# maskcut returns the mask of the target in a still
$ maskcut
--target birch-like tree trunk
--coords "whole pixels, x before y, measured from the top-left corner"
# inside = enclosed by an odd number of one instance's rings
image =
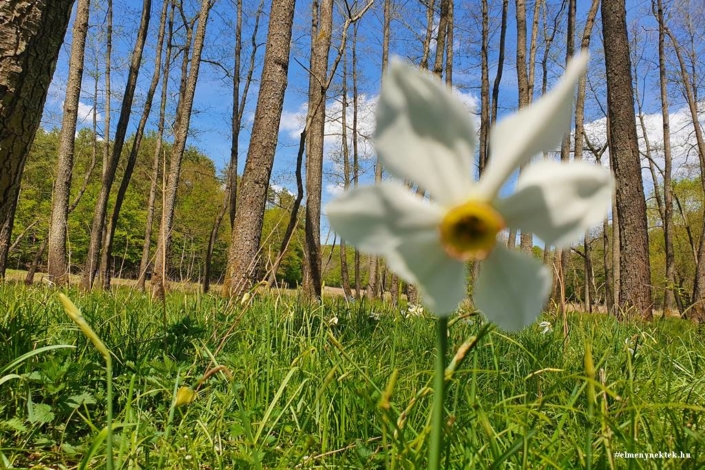
[[[587,80],[586,75],[582,75],[579,80],[575,111],[574,152],[574,159],[578,161],[582,160],[584,141],[584,115],[586,95],[586,88]],[[588,237],[587,231],[583,239],[584,266],[585,276],[585,291],[584,295],[585,303],[585,307],[588,313],[592,313],[592,305],[595,300],[591,294],[591,286],[593,285],[591,252],[591,248]],[[583,31],[580,45],[581,49],[588,49],[590,45],[591,36],[600,0],[593,0],[585,24]]]
[[[677,40],[664,22],[659,25],[672,41],[674,50],[680,69],[682,82],[687,100],[695,135],[700,165],[702,187],[705,192],[705,140],[698,116],[698,106],[695,86],[692,84],[693,76],[688,72],[684,58]],[[701,236],[697,253],[697,260],[692,299],[691,311],[688,313],[687,317],[698,323],[705,322],[705,236]],[[705,235],[705,217],[703,217],[702,228]]]
[[[356,188],[359,183],[359,154],[358,125],[359,103],[357,67],[357,40],[358,24],[356,23],[353,29],[353,37],[351,51],[352,81],[353,92],[352,97],[353,101],[352,132],[353,158],[353,184]],[[383,30],[383,53],[382,57],[383,69],[385,69],[388,61],[389,37],[389,31],[391,19],[391,0],[385,0],[384,7]],[[361,299],[362,293],[362,282],[360,270],[361,263],[359,251],[356,246],[354,253],[354,276],[356,299]]]
[[[110,280],[112,276],[109,267],[110,259],[112,255],[115,232],[122,207],[130,183],[137,159],[147,121],[152,110],[152,102],[159,83],[159,78],[161,74],[162,54],[164,43],[164,35],[166,27],[166,15],[170,0],[164,0],[159,18],[159,31],[157,35],[157,45],[156,58],[154,64],[154,70],[145,101],[144,107],[132,144],[120,185],[106,230],[105,242],[101,256],[100,265],[100,272],[103,283],[103,289],[110,289]]]
[[[147,211],[145,227],[145,234],[137,284],[137,287],[141,290],[145,290],[146,277],[150,262],[150,251],[157,190],[160,172],[166,108],[171,61],[175,3],[171,1],[166,40],[166,49],[164,63],[164,69],[162,75],[162,85],[160,101],[160,108],[157,128],[156,143],[153,158],[151,180],[150,188],[147,205]]]
[[[676,278],[673,239],[673,199],[672,176],[672,157],[670,135],[670,125],[666,62],[665,39],[665,23],[662,0],[652,2],[652,8],[659,24],[658,50],[659,58],[659,75],[664,155],[663,190],[663,199],[664,207],[663,213],[666,277],[668,284],[665,289],[663,309],[665,315],[674,310],[676,303],[674,290],[677,283]]]
[[[326,107],[326,82],[328,66],[328,57],[331,43],[333,6],[333,0],[322,0],[319,7],[318,0],[313,0],[312,6],[311,51],[309,78],[309,112],[314,112],[307,138],[306,161],[306,196],[303,288],[305,296],[309,298],[320,298],[322,281],[321,270],[320,231],[324,131]]]
[[[88,29],[90,6],[90,0],[78,0],[76,16],[74,21],[68,79],[63,107],[62,125],[59,139],[59,143],[56,178],[54,184],[51,221],[49,233],[48,252],[48,273],[51,280],[60,285],[67,284],[69,279],[69,268],[67,262],[67,238],[68,210],[71,187],[74,153],[74,143],[84,65],[85,46]]]
[[[164,197],[163,214],[156,254],[155,265],[151,281],[152,295],[163,300],[165,295],[167,279],[167,256],[169,249],[177,192],[180,179],[181,167],[187,139],[196,86],[198,78],[201,59],[211,5],[210,0],[202,0],[198,20],[198,24],[194,38],[193,53],[183,94],[179,102],[169,169],[168,179]]]
[[[110,233],[105,224],[110,193],[124,144],[140,67],[151,15],[151,0],[143,0],[142,13],[140,23],[134,48],[132,52],[130,65],[113,146],[108,159],[104,163],[102,176],[101,187],[94,213],[88,252],[81,283],[82,288],[87,290],[92,288],[96,273],[96,269],[100,263],[101,248],[111,245]],[[103,273],[108,270],[108,261],[107,256],[102,267]]]

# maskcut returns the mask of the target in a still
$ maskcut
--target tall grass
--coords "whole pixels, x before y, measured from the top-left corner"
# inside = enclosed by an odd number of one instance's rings
[[[437,321],[433,318],[403,318],[396,309],[362,302],[347,304],[341,299],[326,299],[322,305],[305,305],[296,295],[256,295],[248,304],[230,303],[218,296],[171,293],[165,306],[126,288],[110,294],[67,292],[114,355],[115,469],[160,468],[171,469],[296,468],[427,468]],[[465,359],[446,379],[444,458],[446,468],[704,468],[705,384],[703,369],[705,330],[678,319],[662,319],[652,323],[618,322],[605,315],[568,315],[570,335],[564,343],[560,319],[546,318],[554,323],[554,331],[543,336],[536,325],[514,336],[484,326],[477,315],[449,322],[449,357],[472,336]],[[4,284],[0,286],[0,370],[18,377],[0,384],[0,469],[42,465],[74,468],[93,450],[89,448],[106,422],[104,372],[101,357],[64,313],[54,291]],[[624,459],[619,452],[648,453],[689,452],[690,459]],[[187,387],[197,393],[193,402],[176,407],[178,388]],[[24,354],[51,345],[76,345],[75,349],[44,350],[5,369]],[[94,452],[89,468],[105,467],[106,451],[105,444]],[[381,312],[379,322],[369,315]]]

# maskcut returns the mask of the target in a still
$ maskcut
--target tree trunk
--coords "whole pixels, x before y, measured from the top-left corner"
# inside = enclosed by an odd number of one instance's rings
[[[454,47],[454,0],[449,0],[448,4],[447,19],[447,26],[445,46],[446,54],[445,82],[448,87],[452,88],[453,75]],[[395,275],[392,278],[392,283],[394,283]]]
[[[574,43],[576,16],[576,0],[568,0],[568,13],[566,39],[566,47],[565,64],[574,56]],[[563,286],[565,287],[568,264],[570,257],[570,248],[565,248],[561,250],[556,249],[556,255],[559,259],[558,268],[558,276]],[[560,156],[562,162],[567,162],[570,157],[570,134],[566,134],[562,141]],[[561,298],[561,305],[565,305],[565,299]],[[562,292],[566,291],[563,288]]]
[[[4,277],[12,228],[24,165],[40,121],[42,112],[60,48],[69,22],[73,0],[6,0],[0,4],[0,50],[5,51],[0,57],[0,227],[7,227],[7,233],[0,237],[0,280]]]
[[[329,49],[331,44],[333,5],[333,0],[322,0],[319,8],[318,0],[313,0],[312,5],[311,54],[309,76],[309,112],[314,112],[307,140],[306,159],[306,199],[305,222],[305,250],[303,276],[303,288],[305,296],[311,299],[321,297],[321,269],[320,232],[322,177],[324,133],[326,105],[325,100]]]
[[[343,180],[344,190],[348,190],[350,186],[350,160],[347,127],[347,112],[348,108],[347,95],[348,91],[347,84],[347,55],[344,55],[343,61],[342,82],[342,86],[341,93],[342,97],[341,114],[341,125],[342,133],[341,138],[343,162]],[[345,242],[341,237],[340,246],[340,259],[341,281],[342,286],[346,299],[352,298],[352,295],[348,270],[348,262]]]
[[[122,205],[134,170],[145,129],[151,110],[154,95],[159,82],[161,67],[161,59],[166,23],[167,9],[169,0],[164,0],[160,16],[160,23],[157,42],[156,56],[153,75],[147,92],[145,104],[142,115],[135,134],[125,169],[115,201],[111,216],[106,229],[106,236],[101,259],[101,276],[104,289],[109,289],[112,274],[109,268],[109,262],[111,258],[114,237]],[[140,28],[145,27],[144,33],[141,28],[138,34],[138,38],[147,31],[148,21],[140,24]],[[144,0],[143,13],[152,7],[146,3],[151,3],[151,0]],[[119,125],[115,137],[120,134]]]
[[[69,276],[66,247],[67,239],[68,208],[70,195],[74,153],[74,144],[82,79],[83,76],[85,45],[88,28],[90,5],[90,0],[78,0],[76,16],[74,21],[68,82],[66,88],[66,96],[64,100],[62,124],[59,143],[57,166],[57,172],[54,188],[49,236],[48,273],[51,280],[60,285],[68,284]]]
[[[523,108],[530,104],[531,98],[529,91],[529,81],[527,72],[526,55],[527,44],[526,17],[526,0],[516,0],[516,15],[517,37],[516,60],[518,91],[518,105],[519,109]],[[521,230],[520,243],[522,251],[530,253],[533,245],[533,237],[531,233]],[[509,245],[512,246],[515,242],[515,236],[510,229]],[[524,165],[520,170],[520,175],[523,170]]]
[[[619,294],[619,302],[621,307],[626,309],[633,308],[646,320],[652,319],[649,248],[646,209],[634,112],[634,102],[624,0],[602,0],[602,15],[607,85],[607,98],[610,128],[610,155],[614,165],[614,170],[617,184],[616,201],[619,224],[620,266],[621,286]]]
[[[177,119],[174,134],[174,143],[172,148],[169,171],[168,180],[164,196],[163,213],[153,275],[151,281],[152,295],[163,300],[165,296],[166,287],[167,257],[171,235],[176,198],[180,178],[181,166],[187,140],[193,103],[207,26],[211,5],[209,0],[202,0],[198,20],[198,24],[194,39],[193,52],[183,95],[177,109]]]
[[[352,135],[353,155],[353,185],[357,188],[359,181],[359,159],[358,136],[358,98],[357,65],[357,29],[358,25],[356,24],[353,31],[353,40],[351,49],[353,97]],[[391,0],[385,0],[384,6],[383,47],[383,69],[385,69],[388,61],[389,35],[389,31],[391,18]],[[356,246],[354,254],[354,268],[355,298],[359,300],[362,295],[362,282],[360,270],[360,253]]]
[[[481,45],[480,56],[481,54],[481,107],[480,126],[479,149],[478,172],[478,177],[481,177],[488,161],[489,143],[490,113],[489,72],[489,11],[488,0],[482,0],[482,22]]]
[[[665,288],[663,309],[665,314],[675,309],[675,296],[674,289],[676,285],[674,249],[673,244],[673,199],[672,176],[672,160],[670,136],[670,124],[667,82],[664,22],[662,0],[657,0],[657,4],[652,3],[652,8],[657,5],[655,15],[659,24],[659,43],[658,47],[659,59],[659,76],[663,135],[664,157],[663,191],[664,212],[663,217],[666,272],[666,279],[669,285]]]
[[[450,24],[449,13],[451,9],[450,5],[453,0],[441,0],[439,21],[438,23],[436,39],[436,54],[433,71],[436,76],[441,77],[443,72],[443,57],[446,50],[446,40]]]
[[[423,44],[423,54],[420,63],[420,67],[427,70],[429,69],[428,61],[429,59],[431,48],[431,43],[433,32],[435,9],[435,0],[428,0],[426,11],[426,29],[425,38]]]
[[[256,40],[259,27],[259,22],[265,1],[261,0],[255,18],[255,22],[251,39],[251,51],[249,65],[241,99],[240,94],[241,71],[240,69],[242,41],[242,0],[237,0],[237,14],[236,39],[234,51],[233,88],[231,118],[231,146],[225,199],[222,207],[214,222],[209,239],[204,262],[203,292],[207,293],[210,289],[211,264],[213,252],[219,230],[226,211],[228,212],[231,231],[233,229],[236,212],[237,189],[238,185],[237,176],[239,149],[239,138],[242,125],[242,117],[253,75],[258,44]]]
[[[300,136],[296,167],[297,195],[291,210],[289,222],[278,253],[268,278],[267,285],[270,286],[275,282],[278,269],[289,245],[291,238],[298,223],[298,212],[304,196],[304,191],[302,177],[302,168],[303,156],[307,139],[308,131],[311,127],[315,114],[309,110],[318,108],[316,106],[309,106],[306,122]],[[349,15],[342,27],[342,35],[336,58],[330,68],[330,70],[325,82],[321,82],[322,93],[319,98],[323,100],[335,74],[340,61],[344,54],[347,42],[347,31],[350,25],[356,23],[372,5],[372,1],[355,12],[349,11]],[[303,262],[305,267],[306,260]]]
[[[701,184],[705,192],[705,140],[699,120],[698,115],[696,89],[691,81],[694,77],[688,73],[679,45],[676,39],[665,24],[661,22],[661,27],[670,38],[673,44],[674,50],[680,67],[681,75],[681,79],[684,87],[694,129],[697,144],[701,175]],[[691,311],[687,316],[695,322],[705,322],[705,235],[700,237],[694,282]],[[703,229],[702,233],[705,234],[705,217],[703,217]]]
[[[92,288],[96,272],[96,267],[101,266],[100,270],[104,275],[108,270],[109,257],[108,249],[104,250],[105,254],[101,264],[101,244],[105,249],[112,244],[110,230],[105,223],[110,193],[124,144],[127,128],[129,122],[133,100],[151,15],[151,0],[143,0],[142,13],[136,41],[132,55],[119,118],[111,154],[103,168],[101,188],[95,208],[87,257],[81,283],[83,289],[88,290]],[[116,207],[118,214],[120,208]]]
[[[574,159],[578,161],[582,160],[583,147],[584,143],[584,113],[586,94],[586,76],[582,75],[579,80],[578,85],[578,93],[576,102],[575,113],[574,150]],[[588,233],[586,232],[583,239],[584,255],[585,289],[585,306],[588,313],[592,313],[592,304],[594,300],[591,295],[590,289],[592,284],[592,265],[590,245],[588,238]],[[593,0],[592,4],[587,16],[580,45],[581,49],[588,49],[590,44],[591,36],[600,0]],[[570,10],[568,15],[573,15],[575,10]]]
[[[287,81],[291,35],[294,15],[295,0],[273,0],[270,13],[269,28],[257,106],[253,123],[249,149],[238,198],[237,210],[229,253],[225,284],[225,292],[230,295],[238,296],[249,287],[254,279],[254,269],[256,265],[266,202],[267,189],[272,168]]]
[[[169,76],[171,61],[172,45],[174,16],[175,12],[175,5],[171,1],[171,6],[168,23],[168,31],[166,39],[166,52],[164,62],[159,119],[158,118],[156,144],[154,153],[150,189],[147,205],[147,211],[144,242],[137,283],[137,287],[141,290],[145,290],[146,275],[150,264],[150,250],[157,189],[159,178],[163,139]]]

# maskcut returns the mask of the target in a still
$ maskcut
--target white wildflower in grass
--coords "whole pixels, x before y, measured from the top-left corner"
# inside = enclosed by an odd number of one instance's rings
[[[476,134],[470,115],[464,105],[434,76],[396,60],[392,62],[383,83],[376,116],[375,146],[381,163],[388,172],[399,180],[351,189],[327,205],[326,213],[333,229],[344,239],[367,253],[384,256],[390,268],[406,281],[419,287],[423,303],[438,316],[445,317],[454,312],[466,293],[466,261],[482,259],[483,265],[474,289],[474,303],[488,319],[506,330],[518,330],[533,322],[540,312],[551,288],[551,272],[533,257],[508,249],[497,241],[497,234],[505,228],[513,228],[534,233],[546,243],[563,247],[580,238],[589,227],[600,222],[610,207],[614,182],[609,170],[586,162],[562,163],[544,160],[527,166],[518,180],[514,194],[500,198],[499,191],[515,170],[543,151],[555,151],[570,126],[575,85],[587,67],[588,53],[581,53],[567,66],[565,75],[552,91],[531,105],[500,121],[490,132],[491,157],[479,182],[472,179]],[[419,197],[400,182],[408,181],[423,189],[429,198]]]
[[[553,328],[551,323],[547,321],[543,321],[538,324],[539,328],[542,328],[541,334],[544,335],[548,333],[552,332]]]
[[[423,306],[415,304],[409,304],[406,312],[404,315],[406,318],[411,317],[422,317],[424,312]]]
[[[381,318],[381,313],[375,312],[371,312],[369,316],[369,318],[375,321],[379,321]]]
[[[339,320],[337,316],[333,316],[327,322],[329,326],[334,327],[332,326],[337,326],[339,322]]]

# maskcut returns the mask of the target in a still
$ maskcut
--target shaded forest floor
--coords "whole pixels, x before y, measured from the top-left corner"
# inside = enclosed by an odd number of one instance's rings
[[[117,286],[112,293],[67,291],[114,356],[115,468],[215,469],[223,468],[425,468],[432,390],[435,319],[430,316],[403,318],[398,309],[367,302],[346,303],[342,297],[325,297],[323,304],[305,305],[299,295],[256,295],[246,303],[229,303],[221,296],[171,292],[164,305],[135,290]],[[512,335],[487,327],[478,315],[462,311],[450,321],[450,353],[467,344],[469,350],[450,377],[447,402],[448,468],[703,468],[705,461],[705,329],[679,319],[665,318],[649,323],[634,321],[619,322],[606,315],[569,314],[569,337],[564,341],[561,321],[546,314],[542,319],[553,324],[545,334],[538,324]],[[10,283],[0,285],[0,468],[103,468],[105,461],[106,387],[103,359],[63,311],[55,289]],[[198,390],[194,402],[174,408],[176,392],[183,385]],[[622,453],[644,454],[643,458],[626,459]],[[660,452],[668,458],[645,458]]]

